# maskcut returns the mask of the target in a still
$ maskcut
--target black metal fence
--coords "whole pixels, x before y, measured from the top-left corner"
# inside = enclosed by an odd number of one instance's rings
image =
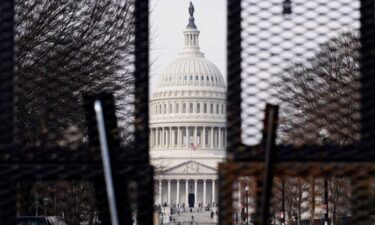
[[[220,224],[247,223],[302,224],[308,219],[310,224],[322,222],[339,224],[343,217],[350,218],[352,224],[371,224],[374,216],[373,145],[374,140],[373,97],[375,65],[375,5],[373,0],[350,1],[342,0],[330,1],[274,0],[270,1],[240,0],[228,0],[228,137],[227,162],[220,165]],[[148,142],[148,48],[149,42],[148,1],[92,1],[84,0],[61,3],[57,1],[21,1],[3,0],[0,5],[0,224],[14,224],[18,216],[37,215],[69,216],[68,221],[109,224],[111,212],[102,162],[97,118],[94,109],[95,102],[99,101],[103,107],[117,210],[117,214],[120,224],[153,224],[153,168],[149,165]],[[339,201],[334,202],[334,188],[343,188],[342,194]],[[66,200],[59,190],[70,191],[77,197]],[[339,217],[337,206],[341,204],[348,207]],[[291,201],[290,196],[295,196],[300,202]],[[280,107],[269,105],[265,113],[266,103],[272,103]],[[74,208],[78,203],[82,203],[82,208]]]
[[[16,224],[16,218],[27,216],[63,216],[68,224],[110,224],[116,216],[120,224],[132,224],[135,220],[139,224],[152,224],[153,204],[153,168],[149,165],[148,142],[148,1],[75,1],[71,2],[51,1],[17,1],[7,0],[0,3],[1,54],[0,115],[0,224]],[[107,146],[110,150],[109,160],[112,173],[114,192],[116,199],[117,214],[113,217],[108,195],[108,182],[105,181],[101,155],[97,117],[94,110],[94,101],[99,102],[103,108]]]
[[[228,2],[228,162],[220,164],[220,224],[270,224],[344,224],[351,220],[350,224],[372,224],[374,216],[373,204],[374,182],[372,178],[372,166],[374,156],[372,130],[372,78],[375,72],[374,63],[374,1],[301,1],[297,0],[271,1],[239,0]],[[270,105],[266,108],[266,103],[271,103],[279,107]],[[278,110],[277,116],[270,115]]]

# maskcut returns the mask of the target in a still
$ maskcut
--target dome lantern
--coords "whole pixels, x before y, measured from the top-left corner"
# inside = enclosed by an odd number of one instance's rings
[[[203,56],[203,55],[204,54],[199,51],[199,34],[200,32],[195,24],[194,12],[195,10],[193,5],[191,1],[190,3],[189,10],[190,17],[189,18],[189,22],[186,28],[183,32],[185,37],[185,41],[184,50],[181,54],[185,54],[187,53]]]

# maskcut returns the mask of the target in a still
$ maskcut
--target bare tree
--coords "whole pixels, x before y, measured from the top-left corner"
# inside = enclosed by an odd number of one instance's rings
[[[15,5],[16,15],[16,31],[15,44],[16,48],[15,89],[15,108],[16,140],[21,147],[28,146],[52,147],[61,146],[68,148],[76,148],[82,145],[87,139],[86,125],[82,103],[83,96],[103,92],[113,92],[116,97],[117,111],[121,128],[122,140],[126,143],[131,137],[131,128],[130,123],[133,119],[133,87],[132,66],[134,46],[134,31],[133,0],[77,0],[71,1],[49,0],[18,0]],[[85,182],[65,182],[61,181],[54,183],[27,183],[20,189],[20,203],[21,213],[32,213],[36,210],[45,209],[49,215],[59,215],[63,212],[69,225],[76,225],[85,220],[92,222],[95,205],[92,185]],[[45,205],[41,202],[43,198],[48,199]]]
[[[330,210],[332,217],[332,223],[333,225],[337,225],[338,219],[339,217],[343,217],[348,216],[351,214],[349,206],[351,202],[350,197],[350,188],[351,190],[350,184],[350,180],[343,178],[331,178],[329,181],[329,193],[330,193],[329,197],[331,204]]]
[[[275,80],[274,86],[278,89],[279,97],[281,103],[280,136],[280,142],[300,145],[303,144],[319,143],[318,134],[321,129],[325,128],[330,134],[328,138],[329,143],[344,144],[355,143],[359,138],[359,90],[360,86],[359,77],[359,41],[357,35],[351,32],[347,32],[329,40],[325,43],[321,44],[314,57],[305,62],[298,62],[286,67],[283,73],[279,74]]]
[[[319,132],[324,128],[329,134],[324,142],[339,145],[355,144],[359,139],[359,110],[360,106],[359,97],[359,90],[360,86],[359,77],[359,47],[360,45],[357,34],[353,32],[345,32],[321,44],[315,53],[314,57],[304,62],[296,62],[287,67],[275,78],[274,87],[278,90],[278,94],[281,106],[279,133],[279,142],[287,144],[299,145],[308,144],[320,144],[323,142],[319,138]],[[350,191],[350,187],[342,184],[347,182],[339,179],[333,179],[330,188],[333,220],[336,221],[337,208],[339,199],[345,198]],[[315,178],[311,178],[309,182],[310,189],[309,200],[310,213],[311,219],[310,223],[313,224],[315,219],[316,197],[321,188],[317,187],[317,183]],[[340,210],[343,211],[348,211],[349,204],[344,204]]]
[[[17,0],[16,5],[16,35],[15,44],[17,48],[16,59],[16,132],[18,143],[34,146],[55,146],[59,140],[66,139],[67,131],[74,129],[85,134],[84,114],[82,108],[82,96],[105,91],[114,92],[117,96],[119,112],[122,121],[131,121],[133,79],[131,75],[132,63],[134,21],[132,13],[132,0],[83,0],[69,1],[47,0]],[[126,134],[126,128],[122,134]]]
[[[87,221],[89,224],[93,224],[94,219],[95,205],[96,201],[94,197],[94,189],[93,185],[87,182],[60,182],[36,182],[31,189],[32,197],[30,206],[30,210],[41,215],[58,215],[63,216],[68,224],[79,224],[83,221]]]

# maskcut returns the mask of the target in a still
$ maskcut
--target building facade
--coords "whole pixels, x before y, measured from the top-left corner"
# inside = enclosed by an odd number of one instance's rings
[[[163,71],[160,76],[158,85],[150,100],[150,152],[153,164],[156,168],[155,183],[155,204],[171,207],[183,207],[214,206],[217,201],[217,190],[218,184],[217,179],[217,164],[225,158],[226,134],[226,86],[223,78],[218,68],[204,56],[199,47],[199,36],[200,32],[194,22],[194,8],[191,3],[189,10],[190,16],[188,24],[183,32],[185,44],[182,52]]]

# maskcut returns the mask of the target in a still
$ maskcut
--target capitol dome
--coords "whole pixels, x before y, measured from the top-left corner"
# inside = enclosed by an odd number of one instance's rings
[[[158,89],[166,87],[187,86],[201,86],[216,87],[220,88],[225,89],[225,84],[222,76],[219,70],[212,62],[207,59],[202,55],[192,53],[188,54],[183,54],[168,65],[162,72],[159,80]]]
[[[180,55],[163,69],[160,75],[158,84],[150,99],[150,129],[150,155],[157,172],[155,179],[159,181],[157,195],[155,204],[171,205],[176,204],[187,204],[191,207],[196,207],[197,203],[214,204],[217,198],[215,193],[217,182],[217,164],[225,159],[226,135],[226,86],[223,78],[218,68],[204,56],[199,47],[199,36],[200,32],[194,22],[194,6],[190,3],[189,11],[190,15],[189,22],[183,33],[185,37],[185,44]],[[185,185],[184,189],[180,188],[180,183]],[[188,201],[188,196],[195,201]],[[206,196],[209,192],[210,187],[210,194]]]

